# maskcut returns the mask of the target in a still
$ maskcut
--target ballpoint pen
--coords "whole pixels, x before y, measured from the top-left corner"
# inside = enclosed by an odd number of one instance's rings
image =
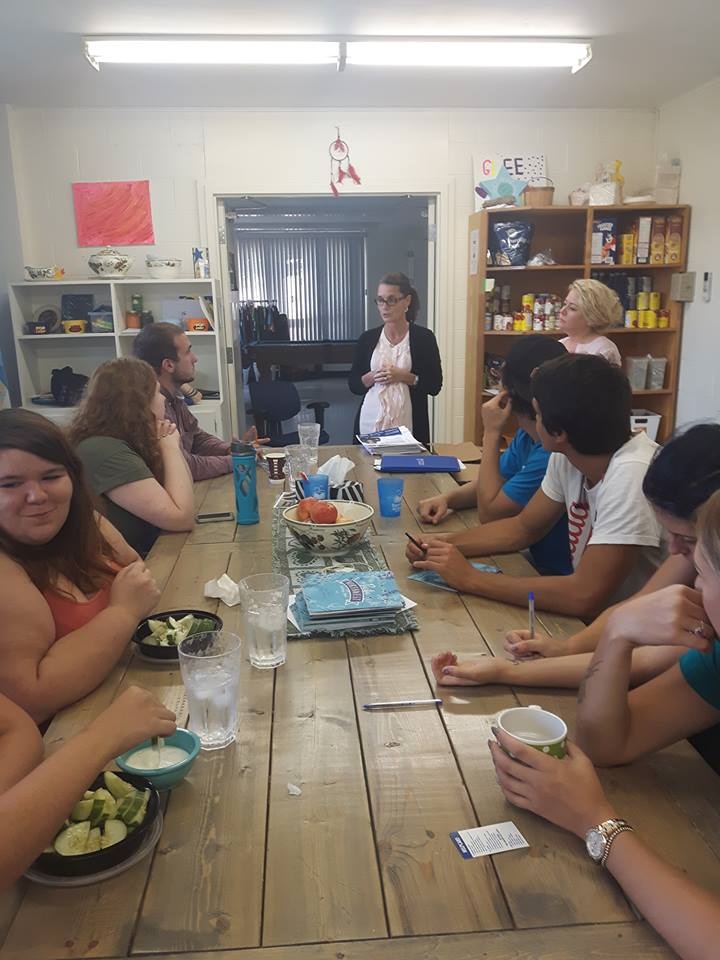
[[[407,532],[405,532],[405,536],[424,554],[427,552],[420,542]]]
[[[530,639],[535,639],[535,603],[534,592],[529,592],[528,597],[528,612],[529,634]]]
[[[438,698],[432,698],[430,699],[407,700],[374,702],[363,704],[363,710],[371,710],[381,708],[408,707],[430,705],[441,705],[443,701]]]

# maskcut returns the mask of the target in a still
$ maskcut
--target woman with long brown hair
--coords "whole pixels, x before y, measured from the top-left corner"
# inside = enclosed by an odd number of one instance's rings
[[[130,544],[144,557],[161,530],[180,531],[192,529],[194,519],[192,478],[183,455],[177,428],[164,418],[164,401],[154,371],[146,362],[132,358],[121,358],[101,363],[91,378],[85,399],[69,430],[69,437],[85,467],[89,484],[102,503],[104,513]]]
[[[0,691],[26,710],[38,723],[85,695],[101,683],[122,655],[140,619],[151,612],[159,594],[156,585],[145,565],[112,526],[94,512],[91,495],[86,486],[82,465],[60,429],[42,416],[24,409],[0,410],[0,609],[4,618],[0,638]]]

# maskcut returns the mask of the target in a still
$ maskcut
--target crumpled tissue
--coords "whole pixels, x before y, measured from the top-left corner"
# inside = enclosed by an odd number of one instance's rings
[[[204,590],[204,596],[210,598],[220,598],[227,606],[234,606],[241,602],[240,588],[239,584],[232,580],[227,574],[224,574],[217,579],[208,581],[205,585]]]
[[[354,467],[354,463],[350,459],[337,455],[335,455],[318,467],[317,473],[327,475],[329,478],[330,485],[340,485],[345,481],[348,474]]]

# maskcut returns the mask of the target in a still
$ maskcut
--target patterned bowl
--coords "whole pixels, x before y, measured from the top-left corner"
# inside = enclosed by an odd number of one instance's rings
[[[88,264],[93,272],[98,276],[110,278],[122,278],[126,276],[134,260],[129,256],[125,255],[110,247],[106,247],[101,250],[91,255],[88,260]]]
[[[364,536],[374,515],[374,509],[368,504],[342,500],[333,502],[339,513],[339,521],[334,524],[319,524],[308,521],[297,520],[297,505],[286,508],[283,512],[283,516],[294,538],[312,554],[325,556],[340,555],[353,548]]]

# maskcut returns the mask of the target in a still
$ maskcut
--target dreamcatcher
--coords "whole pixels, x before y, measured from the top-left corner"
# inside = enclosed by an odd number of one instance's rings
[[[336,184],[341,184],[346,178],[350,178],[357,185],[361,184],[360,178],[350,161],[348,144],[340,136],[339,127],[336,127],[337,137],[329,146],[330,164],[330,189],[334,196],[338,198],[339,194]]]

